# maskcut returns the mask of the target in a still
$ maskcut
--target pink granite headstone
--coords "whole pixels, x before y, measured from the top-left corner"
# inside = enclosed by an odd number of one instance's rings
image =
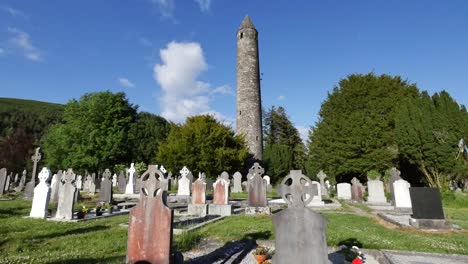
[[[199,179],[198,179],[193,183],[192,184],[192,204],[205,204],[206,198],[205,194],[206,192],[206,184],[203,180]]]
[[[213,203],[216,204],[223,205],[227,205],[228,203],[228,187],[229,183],[225,180],[223,178],[219,178],[213,185],[214,189],[213,196]]]

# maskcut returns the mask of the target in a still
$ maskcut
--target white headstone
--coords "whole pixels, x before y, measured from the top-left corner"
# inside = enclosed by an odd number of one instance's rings
[[[322,200],[321,187],[319,182],[315,181],[311,181],[312,187],[312,193],[313,197],[312,199],[307,206],[324,206],[324,202]],[[309,196],[307,193],[305,199],[307,200]],[[308,186],[308,182],[307,181],[305,185]]]
[[[225,171],[223,171],[220,176],[222,178],[227,181],[229,181],[229,173]]]
[[[268,175],[264,175],[266,176],[263,176],[263,178],[267,183],[267,185],[270,184],[270,177]]]
[[[398,180],[396,180],[393,184],[393,188],[395,199],[395,207],[398,208],[412,208],[412,206],[410,194],[409,189],[411,186],[408,182],[402,179]]]
[[[83,183],[82,180],[82,176],[80,175],[77,176],[76,184],[76,188],[79,190],[83,189],[82,188]]]
[[[368,196],[367,203],[379,204],[386,203],[386,199],[385,195],[383,182],[379,180],[370,180],[367,182]]]
[[[129,176],[128,181],[126,187],[125,194],[134,194],[135,192],[135,182],[134,177],[136,170],[134,166],[134,163],[131,163],[131,165],[129,169],[128,170],[128,174]],[[162,165],[161,168],[163,168]]]
[[[238,193],[242,192],[242,174],[239,172],[235,172],[233,176],[233,185],[232,192],[234,193]]]
[[[50,193],[51,189],[47,181],[49,178],[51,173],[45,166],[41,171],[38,176],[40,182],[34,189],[34,194],[31,211],[30,213],[30,217],[39,218],[46,218],[48,214],[48,205],[50,197]]]
[[[114,175],[112,177],[112,185],[113,187],[117,187],[117,175],[115,172]]]
[[[51,191],[50,200],[53,202],[57,202],[58,200],[59,190],[61,173],[57,174],[54,174],[51,181]]]
[[[350,200],[351,198],[351,185],[348,183],[341,183],[337,184],[337,195],[339,199]]]
[[[182,170],[180,171],[181,175],[181,177],[178,181],[178,190],[177,195],[182,196],[190,196],[190,187],[191,183],[189,178],[188,177],[188,176],[190,172],[187,167],[184,166]]]

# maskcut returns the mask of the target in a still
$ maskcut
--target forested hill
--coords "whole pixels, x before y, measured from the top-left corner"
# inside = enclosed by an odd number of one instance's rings
[[[38,145],[40,138],[49,126],[60,121],[63,113],[63,105],[52,103],[38,101],[13,98],[0,98],[0,167],[5,167],[9,170],[20,172],[26,165],[26,160],[28,160],[34,147]]]

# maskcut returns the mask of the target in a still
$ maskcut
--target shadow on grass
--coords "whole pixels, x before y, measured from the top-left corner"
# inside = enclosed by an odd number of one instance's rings
[[[238,240],[240,241],[227,242],[225,245],[206,255],[195,258],[184,262],[184,263],[189,264],[200,264],[213,263],[218,261],[222,261],[219,263],[227,263],[238,264],[242,262],[245,257],[256,245],[255,240]]]
[[[270,239],[272,232],[270,231],[261,231],[259,232],[249,233],[244,235],[242,239],[243,240],[258,240],[256,239],[265,240]]]
[[[56,261],[47,262],[45,263],[52,264],[72,264],[99,263],[124,263],[125,261],[125,256],[114,256],[116,257],[98,258],[82,258],[68,259]]]
[[[13,216],[21,216],[25,215],[25,208],[23,207],[11,207],[4,209],[5,208],[0,208],[0,218],[5,218]]]
[[[355,238],[349,238],[345,240],[339,242],[338,245],[344,245],[349,248],[353,248],[351,247],[356,246],[359,248],[362,248],[363,246],[363,245],[360,241]]]
[[[54,238],[59,237],[70,235],[82,234],[92,232],[105,230],[111,228],[108,226],[98,225],[100,226],[94,226],[90,227],[80,228],[69,230],[62,232],[60,232],[48,234],[41,236],[35,237],[35,239],[50,239]]]

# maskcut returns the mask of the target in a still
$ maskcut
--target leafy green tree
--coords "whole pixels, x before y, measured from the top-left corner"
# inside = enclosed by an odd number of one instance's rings
[[[223,171],[233,172],[242,169],[247,156],[248,151],[243,138],[239,136],[235,136],[233,131],[228,127],[220,123],[213,117],[208,115],[188,117],[185,124],[181,125],[174,125],[171,129],[165,143],[161,144],[158,149],[157,160],[169,170],[173,172],[178,172],[184,165],[194,172],[205,172],[207,177],[214,178]]]
[[[161,117],[147,112],[140,112],[137,116],[136,121],[132,126],[130,130],[129,139],[132,144],[132,151],[133,161],[142,162],[146,164],[154,164],[156,161],[156,156],[159,146],[166,138],[170,130],[171,124]]]
[[[267,174],[275,181],[288,174],[291,169],[304,169],[305,147],[300,137],[298,130],[289,119],[284,108],[272,106],[268,111],[264,113],[264,139],[265,143],[264,156],[264,162],[267,168]]]
[[[388,168],[398,163],[398,148],[395,138],[395,116],[401,101],[405,98],[409,98],[418,96],[418,90],[415,85],[403,80],[399,76],[394,77],[386,75],[377,76],[371,73],[365,75],[353,74],[340,81],[338,86],[334,87],[333,91],[323,103],[320,110],[318,121],[309,133],[308,154],[307,168],[309,169],[308,174],[315,174],[322,169],[330,176],[335,177],[337,181],[349,180],[355,176],[364,179],[366,171],[376,170],[382,173]]]
[[[128,164],[131,162],[130,149],[129,132],[136,117],[136,108],[129,103],[124,93],[114,93],[108,91],[85,94],[78,100],[71,100],[65,106],[63,118],[63,123],[52,126],[43,139],[43,147],[46,164],[54,169],[72,167],[78,171],[97,171],[112,167],[116,164]]]
[[[397,140],[401,157],[417,167],[422,173],[425,181],[429,186],[447,188],[450,180],[454,180],[468,176],[468,167],[465,160],[457,160],[457,155],[459,151],[458,144],[459,140],[467,138],[467,127],[468,115],[465,108],[459,106],[447,92],[443,91],[441,93],[437,93],[430,97],[427,92],[422,92],[418,98],[407,98],[401,106],[396,119],[396,126]]]

